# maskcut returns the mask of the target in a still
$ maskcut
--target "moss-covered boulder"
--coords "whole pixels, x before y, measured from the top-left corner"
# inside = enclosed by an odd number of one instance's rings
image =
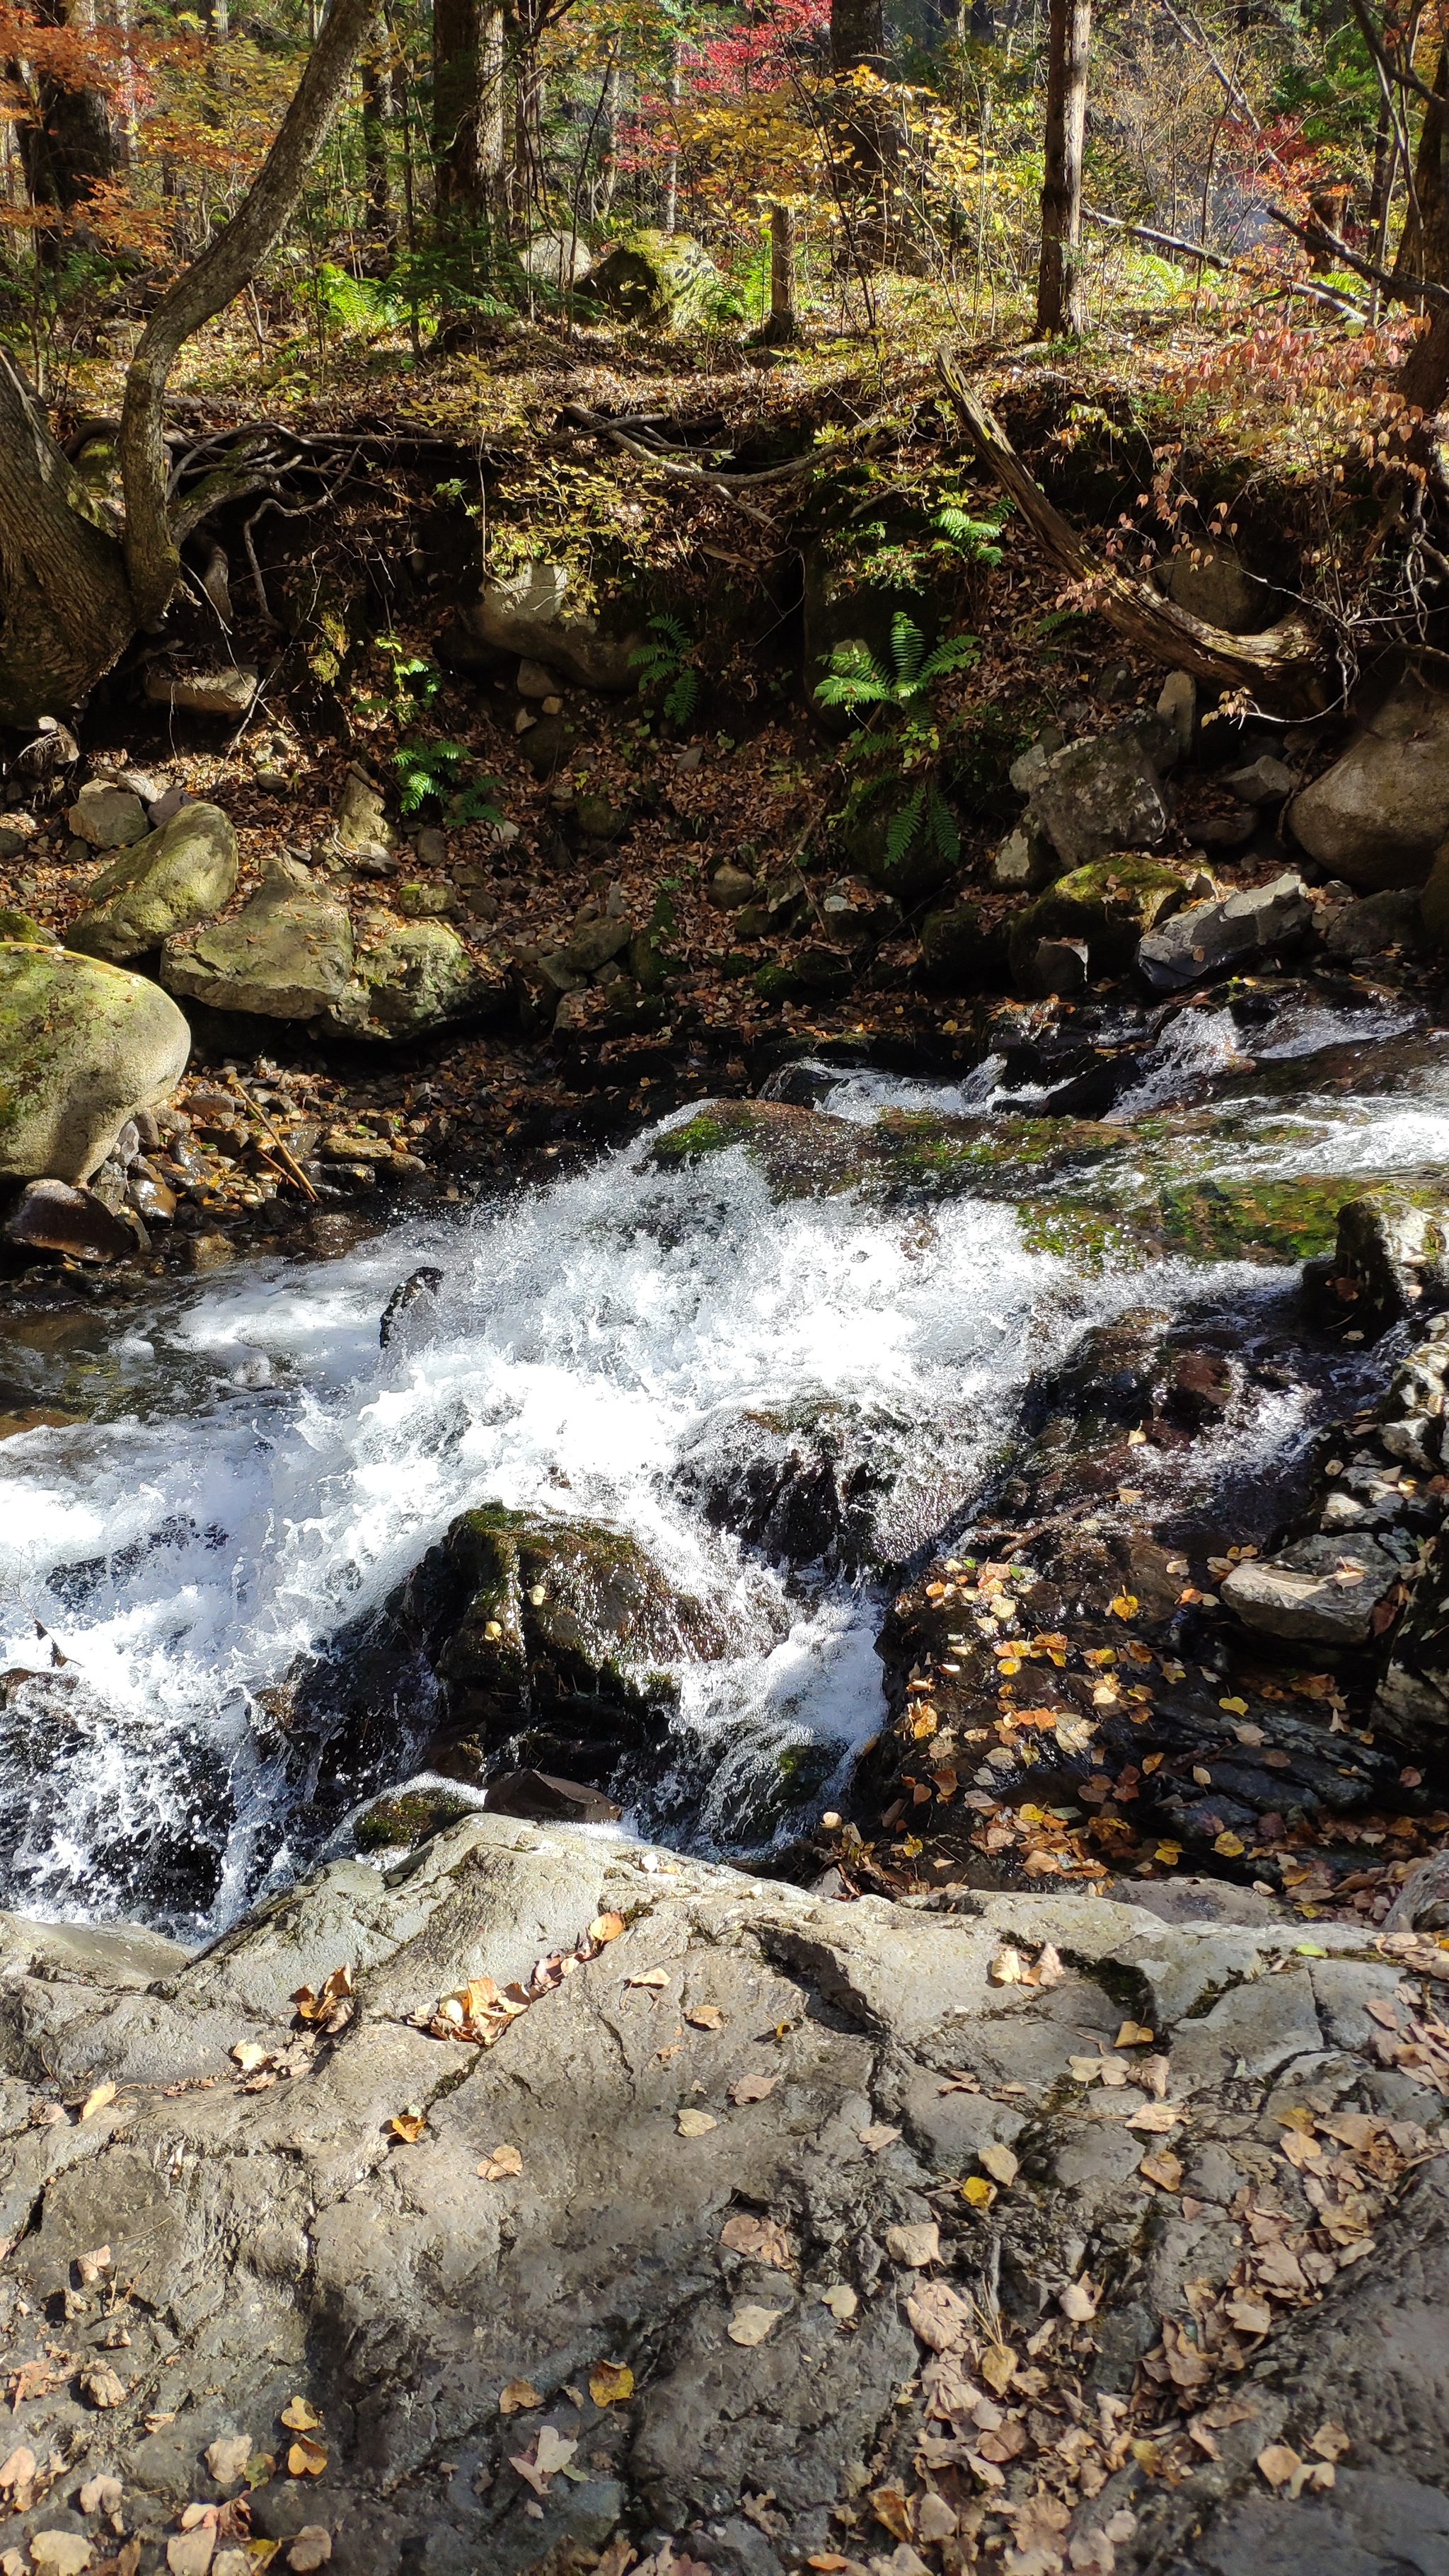
[[[184,1071],[190,1045],[188,1024],[174,1002],[154,984],[105,962],[48,946],[0,942],[0,1174],[21,1180],[47,1176],[81,1184],[96,1170],[135,1110],[162,1104]]]
[[[379,1797],[352,1821],[352,1835],[358,1850],[365,1852],[396,1850],[418,1844],[475,1811],[475,1803],[457,1792],[434,1784],[422,1784]]]
[[[1015,917],[1010,934],[1010,961],[1013,975],[1023,985],[1029,977],[1039,944],[1043,939],[1086,941],[1090,971],[1094,976],[1121,973],[1131,966],[1139,941],[1187,900],[1183,879],[1170,868],[1144,855],[1128,852],[1080,866],[1058,880]]]
[[[162,945],[167,939],[212,918],[230,900],[237,884],[237,843],[229,817],[216,805],[199,801],[184,807],[159,829],[134,842],[92,879],[86,890],[86,907],[66,933],[69,948],[120,963]]]
[[[1089,1121],[1023,1117],[951,1117],[929,1112],[889,1111],[871,1125],[859,1124],[806,1106],[760,1100],[713,1102],[655,1141],[650,1151],[657,1166],[669,1169],[743,1145],[781,1199],[819,1197],[862,1186],[878,1196],[979,1196],[1010,1200],[1062,1177],[1130,1160],[1130,1140],[1122,1129]]]
[[[587,296],[619,319],[647,329],[680,331],[729,318],[731,306],[739,308],[719,270],[698,242],[688,235],[639,227],[618,240],[592,267],[587,282]]]
[[[398,922],[382,917],[362,924],[355,938],[352,975],[328,1012],[328,1025],[340,1035],[388,1043],[409,1041],[436,1029],[497,1019],[508,1007],[510,988],[503,970],[487,959],[475,958],[457,932],[439,919],[422,919]]]
[[[251,901],[236,916],[204,930],[169,938],[162,949],[161,980],[168,990],[225,1012],[246,1012],[279,1019],[315,1020],[341,998],[353,971],[353,932],[346,906],[314,886],[307,870],[297,862],[275,861]]]

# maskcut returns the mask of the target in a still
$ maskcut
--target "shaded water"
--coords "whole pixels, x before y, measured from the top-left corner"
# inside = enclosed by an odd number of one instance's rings
[[[647,1137],[577,1177],[474,1209],[404,1223],[339,1259],[261,1261],[186,1287],[168,1285],[112,1340],[108,1320],[86,1317],[48,1357],[22,1334],[0,1364],[48,1402],[81,1399],[87,1422],[0,1443],[0,1660],[57,1676],[0,1718],[0,1903],[60,1915],[148,1912],[193,1930],[220,1923],[297,1864],[308,1843],[258,1695],[404,1575],[462,1507],[482,1501],[604,1518],[630,1531],[676,1582],[712,1601],[728,1629],[725,1659],[683,1669],[675,1761],[635,1811],[640,1827],[716,1853],[751,1848],[793,1829],[789,1784],[807,1784],[812,1814],[829,1801],[884,1713],[874,1642],[884,1580],[789,1576],[711,1526],[673,1470],[737,1442],[741,1413],[842,1406],[890,1465],[881,1550],[898,1563],[962,1517],[1009,1461],[1014,1410],[1028,1377],[1057,1365],[1087,1326],[1144,1303],[1187,1317],[1206,1334],[1268,1349],[1298,1339],[1291,1270],[1173,1260],[1100,1271],[1026,1246],[1011,1206],[964,1198],[920,1214],[851,1195],[778,1205],[741,1150],[666,1174],[650,1164]],[[1223,1010],[1189,1009],[1138,1032],[1113,1117],[1179,1116],[1179,1146],[1195,1172],[1383,1171],[1449,1157],[1449,1068],[1388,998],[1348,1016],[1298,1002],[1251,1030]],[[1210,1514],[1285,1477],[1344,1373],[1326,1362],[1257,1389],[1186,1462],[1143,1458],[1144,1509]],[[1002,1089],[997,1058],[957,1085],[817,1068],[822,1105],[854,1120],[900,1105],[962,1111],[1031,1108],[1030,1088]],[[377,1317],[396,1281],[424,1261],[444,1270],[444,1287],[380,1352]]]

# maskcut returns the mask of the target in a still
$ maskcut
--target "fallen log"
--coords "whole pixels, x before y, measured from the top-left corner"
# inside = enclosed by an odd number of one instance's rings
[[[977,453],[1045,546],[1071,579],[1096,585],[1098,609],[1130,642],[1164,664],[1222,684],[1246,687],[1284,714],[1320,711],[1328,698],[1315,636],[1307,618],[1296,613],[1260,633],[1236,635],[1210,625],[1162,597],[1151,583],[1096,556],[1029,474],[999,422],[964,382],[943,350],[937,360],[938,374]]]

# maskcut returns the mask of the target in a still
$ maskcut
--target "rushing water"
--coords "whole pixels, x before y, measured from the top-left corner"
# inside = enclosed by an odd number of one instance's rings
[[[484,1500],[604,1518],[631,1532],[675,1581],[712,1602],[728,1630],[726,1658],[683,1671],[676,1762],[638,1808],[639,1825],[713,1851],[749,1848],[788,1828],[778,1787],[794,1756],[825,1805],[881,1720],[877,1585],[787,1575],[708,1525],[675,1467],[728,1447],[743,1409],[844,1405],[892,1463],[884,1546],[899,1561],[962,1516],[997,1467],[1026,1378],[1057,1363],[1088,1325],[1147,1302],[1244,1338],[1291,1334],[1291,1271],[1179,1261],[1098,1273],[1026,1247],[1011,1207],[963,1198],[920,1215],[853,1196],[777,1204],[742,1151],[669,1173],[653,1168],[646,1139],[551,1188],[399,1225],[339,1259],[265,1260],[157,1293],[118,1336],[109,1315],[66,1320],[64,1347],[21,1335],[2,1360],[43,1401],[81,1401],[89,1419],[0,1443],[4,1663],[58,1675],[39,1716],[24,1694],[0,1739],[0,1902],[67,1915],[150,1909],[194,1928],[223,1921],[297,1861],[297,1818],[255,1712],[296,1659],[388,1592],[463,1506]],[[1246,1034],[1226,1010],[1194,1008],[1139,1027],[1115,1119],[1182,1104],[1194,1169],[1379,1171],[1449,1157],[1449,1080],[1425,1039],[1413,1061],[1393,1057],[1416,1015],[1389,1002],[1347,1017],[1301,1004]],[[1192,1453],[1190,1495],[1178,1466],[1144,1462],[1146,1508],[1205,1503],[1292,1461],[1325,1391],[1321,1374],[1258,1395]],[[1004,1091],[995,1058],[961,1083],[934,1085],[818,1067],[815,1091],[833,1113],[868,1122],[886,1106],[1030,1109],[1031,1086]],[[444,1271],[444,1288],[380,1351],[377,1318],[395,1282],[424,1261]],[[137,1885],[135,1854],[167,1852],[164,1899]]]

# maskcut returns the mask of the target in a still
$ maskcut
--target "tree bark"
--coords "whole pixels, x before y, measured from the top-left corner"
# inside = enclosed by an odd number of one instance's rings
[[[258,177],[236,213],[192,266],[171,286],[152,315],[128,371],[119,449],[126,508],[125,561],[137,624],[151,631],[159,624],[180,577],[180,556],[167,516],[167,463],[162,428],[165,388],[175,356],[187,339],[234,300],[275,246],[295,208],[310,164],[329,130],[374,16],[377,0],[335,0]]]
[[[1433,103],[1426,106],[1415,160],[1415,183],[1393,274],[1409,295],[1413,290],[1408,282],[1417,277],[1438,285],[1449,285],[1449,111],[1449,45],[1441,48],[1435,77]],[[1430,416],[1439,412],[1449,391],[1449,312],[1435,308],[1427,330],[1414,339],[1400,369],[1399,391]]]
[[[364,180],[364,234],[373,251],[385,254],[391,246],[395,235],[388,156],[388,130],[392,113],[392,82],[389,64],[381,50],[370,48],[363,55],[361,67]]]
[[[1091,0],[1050,0],[1048,79],[1045,118],[1045,167],[1041,200],[1042,230],[1036,325],[1039,336],[1080,335],[1087,329],[1086,295],[1080,252],[1083,160],[1091,29]]]
[[[843,81],[860,69],[884,77],[887,66],[883,0],[831,0],[830,33],[832,68]],[[879,186],[889,155],[888,140],[879,114],[871,100],[858,96],[850,103],[843,120],[845,145],[850,164],[842,193],[847,199],[854,189]],[[884,248],[884,220],[872,247],[878,251]]]
[[[136,625],[119,540],[96,524],[91,497],[50,434],[41,406],[5,349],[0,344],[0,722],[32,728],[40,716],[71,708],[124,648]]]
[[[34,204],[54,206],[64,216],[82,207],[92,185],[113,178],[125,160],[124,124],[100,89],[82,84],[71,86],[46,75],[37,85],[38,122],[22,121],[18,128],[18,144],[28,189]],[[36,0],[35,15],[47,27],[71,26],[81,33],[95,28],[92,0]]]
[[[779,346],[794,342],[799,336],[795,270],[795,225],[793,208],[776,204],[771,209],[771,311],[761,336],[766,345]]]

